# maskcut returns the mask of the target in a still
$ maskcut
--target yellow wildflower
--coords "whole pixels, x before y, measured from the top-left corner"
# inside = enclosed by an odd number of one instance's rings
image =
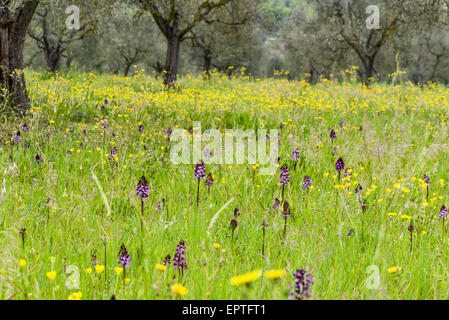
[[[156,264],[156,269],[160,271],[164,271],[166,270],[166,266],[161,264]]]
[[[115,270],[117,275],[119,275],[123,272],[123,268],[121,267],[116,267]]]
[[[105,268],[104,265],[98,264],[95,266],[95,271],[99,274],[103,272]]]
[[[401,271],[401,267],[391,267],[390,269],[389,267],[387,271],[390,273],[395,273],[399,271]]]
[[[260,270],[256,270],[239,276],[235,276],[230,279],[231,284],[234,285],[238,285],[247,284],[258,279],[261,275],[261,271]]]
[[[171,286],[171,291],[175,294],[181,296],[183,296],[187,294],[187,289],[183,286],[180,284],[177,283]]]
[[[77,291],[79,292],[73,293],[69,296],[69,300],[81,300],[82,296],[82,292],[81,291]]]
[[[270,270],[265,272],[264,274],[267,279],[276,279],[284,277],[286,273],[283,269],[276,269],[274,270]]]
[[[56,274],[56,271],[51,271],[46,273],[47,278],[51,279],[49,280],[54,280],[56,276],[57,272]]]

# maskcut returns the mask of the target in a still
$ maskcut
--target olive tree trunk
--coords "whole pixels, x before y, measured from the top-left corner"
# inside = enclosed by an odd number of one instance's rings
[[[0,0],[0,66],[1,70],[0,75],[0,82],[5,94],[0,98],[3,104],[15,112],[24,113],[30,108],[30,101],[28,97],[23,69],[23,50],[27,29],[38,4],[39,0],[29,1],[25,1],[22,6],[18,8],[14,14],[8,8],[5,0]]]

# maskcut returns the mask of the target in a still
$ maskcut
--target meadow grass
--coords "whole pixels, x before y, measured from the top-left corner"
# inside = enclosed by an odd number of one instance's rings
[[[449,295],[447,240],[439,214],[441,206],[449,203],[447,158],[449,91],[447,87],[432,85],[422,89],[408,83],[392,86],[377,84],[368,89],[354,82],[326,81],[312,87],[301,80],[230,78],[216,74],[208,82],[197,76],[182,76],[178,90],[165,91],[158,80],[139,72],[128,78],[76,73],[51,77],[27,70],[28,87],[33,106],[31,115],[24,118],[3,118],[0,133],[0,299],[109,299],[113,295],[118,299],[287,299],[295,270],[304,269],[314,276],[310,299],[447,299]],[[175,165],[170,162],[167,128],[192,128],[194,121],[200,121],[203,129],[277,129],[283,124],[280,136],[280,165],[289,164],[290,182],[284,192],[295,218],[288,218],[285,239],[282,209],[272,209],[274,198],[282,198],[278,171],[273,175],[259,175],[252,165],[206,165],[206,172],[213,174],[215,181],[209,192],[201,181],[199,211],[196,207],[197,182],[193,174],[194,165]],[[180,239],[185,241],[187,268],[181,277],[170,263],[163,272],[155,267],[169,254],[173,256]],[[252,271],[283,269],[286,275],[274,280],[263,275],[246,285],[231,285],[230,278]],[[135,187],[142,175],[146,176],[150,189],[142,217]],[[132,260],[126,275],[116,273],[117,255],[123,242]],[[351,170],[339,180],[334,164],[340,156]],[[232,244],[229,224],[235,208],[241,210]],[[90,261],[93,253],[106,270],[98,274]],[[263,257],[261,222],[265,218],[268,223]],[[294,171],[291,156],[293,149],[299,149],[301,157]],[[177,295],[170,287],[178,282],[187,289],[186,294]],[[305,175],[311,177],[313,186],[307,193],[302,184]],[[431,178],[427,203],[424,173]],[[167,210],[158,211],[156,204],[166,198]],[[409,224],[414,226],[412,251],[410,247]],[[115,160],[108,157],[113,147],[118,149]],[[337,133],[332,145],[329,135],[332,129]],[[109,122],[106,134],[102,122],[106,116]],[[16,131],[20,131],[20,142],[13,143]],[[355,189],[359,183],[364,189],[356,196]],[[19,231],[26,228],[24,245]],[[27,133],[21,128],[25,123],[31,128]],[[36,154],[43,160],[39,163],[35,161]],[[359,204],[364,199],[366,211]],[[110,101],[102,111],[105,99]]]

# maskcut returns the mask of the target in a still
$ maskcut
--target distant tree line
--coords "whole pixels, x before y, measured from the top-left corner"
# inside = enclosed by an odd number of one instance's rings
[[[291,79],[304,79],[311,83],[334,77],[340,79],[346,76],[339,71],[351,69],[360,81],[367,85],[374,81],[395,82],[401,70],[405,72],[401,77],[420,85],[430,82],[449,83],[449,0],[118,0],[114,1],[100,0],[0,0],[0,81],[4,90],[3,103],[11,106],[14,111],[25,112],[30,105],[22,69],[28,67],[53,73],[75,70],[119,74],[130,77],[134,71],[144,69],[155,74],[168,87],[175,86],[178,75],[188,72],[202,73],[205,80],[209,79],[213,69],[231,75],[238,69],[255,77],[285,76]],[[74,5],[79,8],[79,27],[74,29],[67,27],[68,7]],[[379,9],[379,28],[367,28],[368,7],[373,5]]]

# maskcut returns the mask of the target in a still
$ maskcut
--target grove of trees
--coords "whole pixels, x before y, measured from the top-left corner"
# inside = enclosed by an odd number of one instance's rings
[[[161,81],[168,87],[176,85],[178,75],[188,72],[202,73],[206,81],[214,69],[232,75],[233,71],[241,69],[255,77],[273,77],[276,70],[289,70],[284,75],[291,79],[305,79],[313,83],[332,76],[339,77],[340,71],[356,66],[358,79],[368,86],[373,81],[391,82],[391,75],[399,70],[405,71],[403,78],[421,86],[430,82],[449,83],[449,0],[117,0],[113,1],[101,0],[0,0],[0,80],[3,90],[2,102],[18,112],[25,112],[30,106],[23,69],[28,68],[54,73],[75,70],[132,76],[134,67],[161,75]],[[76,11],[66,9],[72,5],[79,9],[79,28],[67,28],[67,21]],[[368,6],[377,6],[379,14],[378,28],[367,27],[367,21],[373,17]]]

